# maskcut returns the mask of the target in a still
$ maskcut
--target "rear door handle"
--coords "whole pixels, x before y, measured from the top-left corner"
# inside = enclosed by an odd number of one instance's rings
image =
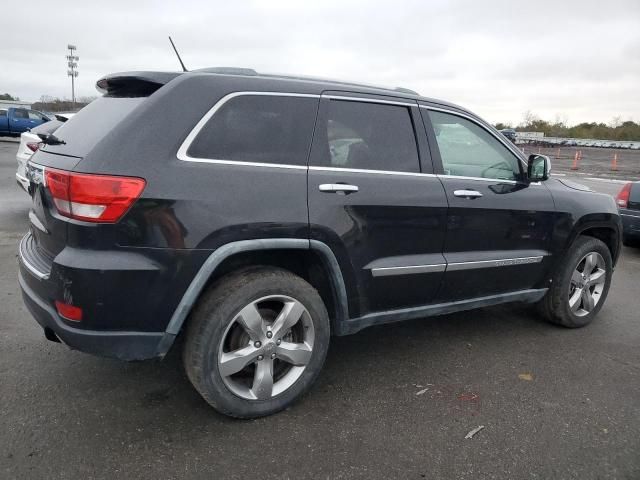
[[[454,192],[454,196],[464,198],[470,198],[468,199],[478,198],[484,196],[479,191],[473,190],[468,190],[465,189],[461,190],[455,190]]]
[[[320,184],[318,188],[321,192],[328,193],[333,193],[346,194],[355,193],[359,191],[359,187],[355,185],[345,184],[337,183],[339,184]]]

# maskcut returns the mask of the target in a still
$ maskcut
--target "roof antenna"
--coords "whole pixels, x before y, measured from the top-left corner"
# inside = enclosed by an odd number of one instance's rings
[[[176,54],[184,72],[188,72],[179,54],[171,37],[172,36],[168,36],[169,40]]]

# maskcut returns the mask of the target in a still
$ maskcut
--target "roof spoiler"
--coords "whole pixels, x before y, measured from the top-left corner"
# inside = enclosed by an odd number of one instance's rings
[[[106,96],[113,97],[141,97],[148,96],[175,78],[182,74],[181,72],[125,72],[107,75],[96,82],[96,87],[98,91]]]

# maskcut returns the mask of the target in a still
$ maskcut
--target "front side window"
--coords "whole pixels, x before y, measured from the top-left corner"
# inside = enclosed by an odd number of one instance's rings
[[[37,112],[29,111],[28,113],[29,119],[34,120],[44,120],[44,118],[41,114]]]
[[[409,108],[401,106],[353,101],[330,100],[325,123],[318,128],[318,150],[320,154],[315,163],[324,166],[372,170],[411,172],[419,172],[419,160],[417,146]]]
[[[435,132],[445,175],[449,175],[506,180],[517,180],[520,175],[519,159],[491,134],[483,128],[473,122],[455,115],[436,111],[429,111],[429,116]]]
[[[188,149],[188,155],[197,158],[306,166],[309,147],[311,141],[317,108],[318,99],[305,97],[270,95],[243,95],[231,99],[221,107],[205,125]]]

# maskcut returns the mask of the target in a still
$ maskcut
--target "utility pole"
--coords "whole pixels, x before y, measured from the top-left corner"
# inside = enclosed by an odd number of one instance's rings
[[[69,44],[68,47],[69,53],[66,57],[68,61],[68,70],[67,75],[71,77],[72,89],[72,102],[75,109],[76,98],[75,100],[75,78],[79,75],[77,70],[79,57],[74,54],[77,46]]]

